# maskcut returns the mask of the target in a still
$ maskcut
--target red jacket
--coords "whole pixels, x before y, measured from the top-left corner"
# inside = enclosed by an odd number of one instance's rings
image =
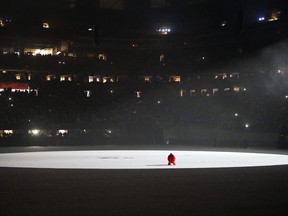
[[[170,155],[169,154],[168,159],[169,163],[175,163],[176,159],[176,158],[171,152]]]

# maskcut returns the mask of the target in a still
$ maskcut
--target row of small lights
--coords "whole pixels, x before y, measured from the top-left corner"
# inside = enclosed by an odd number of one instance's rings
[[[142,96],[142,91],[135,91],[136,98],[141,98]],[[10,106],[13,107],[13,100],[10,96],[8,99],[9,102],[11,102]],[[89,96],[86,97],[92,96],[91,95],[91,91],[84,91],[85,93],[89,95]],[[111,89],[109,91],[110,94],[114,94],[115,92],[115,90]],[[245,88],[243,88],[243,91],[245,92],[248,90]],[[285,95],[284,98],[287,99],[288,99],[288,95]],[[211,96],[209,95],[211,94],[207,93],[207,97]],[[160,104],[161,102],[159,101],[156,103]],[[1,92],[0,95],[1,96],[2,96]],[[237,118],[236,114],[235,115]]]
[[[41,134],[41,130],[39,129],[31,129],[33,130],[28,130],[28,134],[31,134],[33,136],[39,136]],[[58,135],[62,135],[63,136],[64,134],[68,134],[68,130],[64,129],[60,129],[62,130],[58,130]],[[112,130],[110,129],[105,129],[105,136],[110,136],[112,134]],[[3,133],[9,135],[11,135],[15,132],[12,130],[3,130]],[[87,133],[87,130],[85,129],[83,129],[82,132]]]
[[[39,136],[41,134],[41,130],[37,129],[33,129],[28,131],[28,134],[31,134],[33,136]],[[68,130],[58,130],[58,135],[64,136],[62,135],[68,134]],[[112,134],[112,130],[110,129],[106,129],[104,135],[108,137]],[[3,130],[3,133],[9,135],[11,135],[15,132],[12,130]],[[249,123],[245,123],[244,126],[247,130],[250,126],[250,124]],[[87,130],[84,129],[83,132],[86,133],[87,133]],[[235,115],[237,114],[236,112]]]
[[[36,129],[31,129],[33,130],[28,130],[28,134],[30,134],[34,136],[36,136],[40,135],[41,131],[42,130]],[[12,130],[3,130],[3,133],[9,135],[11,135],[15,132]],[[68,133],[68,130],[58,130],[58,134],[63,134],[61,135],[66,134]],[[86,132],[86,130],[83,131]]]

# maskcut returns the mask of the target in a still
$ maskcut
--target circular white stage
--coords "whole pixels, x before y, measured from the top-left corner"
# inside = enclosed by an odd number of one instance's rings
[[[282,165],[288,164],[288,155],[253,153],[224,152],[206,151],[155,151],[143,150],[139,151],[129,150],[99,150],[95,151],[50,151],[36,152],[14,153],[6,153],[0,154],[0,167],[29,168],[42,168],[65,169],[172,169],[205,168],[241,167],[265,166]],[[168,166],[167,161],[167,156],[172,152],[176,157],[176,166]]]

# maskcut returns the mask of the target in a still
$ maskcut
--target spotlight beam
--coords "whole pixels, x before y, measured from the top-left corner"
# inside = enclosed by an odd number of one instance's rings
[[[288,155],[255,153],[223,152],[199,151],[173,151],[173,153],[177,159],[177,166],[168,166],[167,157],[171,151],[163,150],[154,151],[150,150],[143,150],[139,151],[129,150],[96,150],[92,151],[56,151],[34,152],[10,153],[6,153],[0,154],[0,167],[34,168],[68,169],[175,169],[208,168],[221,168],[244,167],[270,166],[283,165],[288,165]]]

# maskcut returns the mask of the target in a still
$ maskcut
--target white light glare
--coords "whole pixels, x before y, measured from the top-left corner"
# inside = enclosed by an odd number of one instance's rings
[[[258,21],[260,21],[260,22],[265,20],[265,17],[260,17],[259,16]]]
[[[170,27],[163,27],[156,30],[156,31],[162,34],[166,34],[165,35],[171,32],[172,31]]]
[[[68,130],[62,129],[61,129],[57,132],[60,134],[64,134],[68,133]]]
[[[40,134],[39,133],[40,131],[38,129],[34,129],[29,132],[32,133],[32,135],[36,136]]]
[[[143,151],[104,151],[54,151],[32,152],[10,153],[0,154],[0,167],[50,168],[57,169],[61,168],[70,169],[171,169],[210,168],[233,167],[245,167],[281,165],[288,164],[288,156],[286,155],[232,152],[177,151],[173,151],[178,161],[177,165],[172,167],[167,164],[167,157],[171,151],[164,150],[158,151],[147,150]]]
[[[13,130],[4,130],[4,134],[5,134],[9,135],[10,133],[10,135],[13,134]]]
[[[227,21],[225,20],[224,19],[221,23],[221,27],[225,27],[227,25]]]
[[[43,28],[48,29],[49,29],[49,23],[45,22],[42,24],[42,26]]]

